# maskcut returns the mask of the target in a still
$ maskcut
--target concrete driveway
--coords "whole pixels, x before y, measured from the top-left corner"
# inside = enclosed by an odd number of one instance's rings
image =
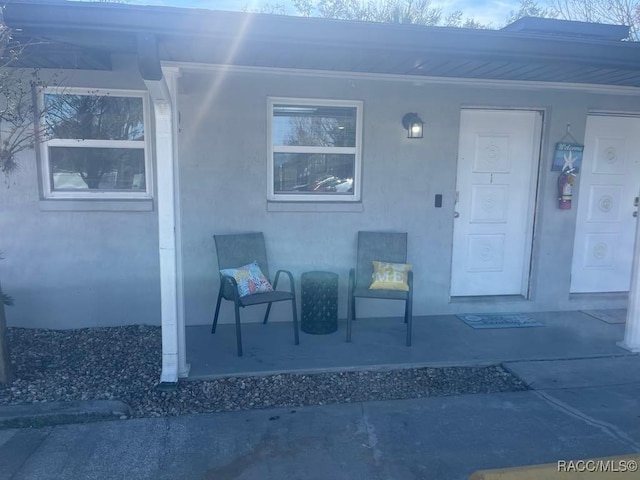
[[[470,395],[284,409],[273,409],[164,418],[130,420],[30,429],[0,431],[0,475],[3,480],[44,479],[201,479],[205,480],[263,479],[423,479],[464,480],[475,470],[640,452],[640,357],[632,355],[621,357],[506,363],[506,367],[519,375],[536,390],[485,395]]]

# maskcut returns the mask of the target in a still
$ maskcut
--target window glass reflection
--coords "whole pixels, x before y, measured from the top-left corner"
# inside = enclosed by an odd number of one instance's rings
[[[352,194],[354,186],[355,154],[348,154],[274,153],[274,192],[279,193],[307,193],[331,195]]]
[[[125,97],[90,95],[54,94],[45,94],[44,98],[46,115],[45,122],[48,136],[60,139],[101,140],[144,140],[143,102],[141,97]]]
[[[145,190],[145,165],[143,149],[87,148],[65,147],[49,147],[49,155],[52,175],[51,182],[53,190],[113,190],[117,191],[130,190]]]
[[[272,140],[274,145],[281,146],[311,146],[334,147],[354,147],[356,142],[356,107],[327,107],[288,105],[276,104],[273,108]]]

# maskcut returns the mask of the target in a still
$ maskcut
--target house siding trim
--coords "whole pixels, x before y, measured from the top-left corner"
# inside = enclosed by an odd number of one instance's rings
[[[54,212],[59,211],[75,211],[130,212],[151,212],[154,208],[154,204],[152,199],[131,200],[117,200],[63,199],[48,199],[39,201],[39,207],[40,211]]]

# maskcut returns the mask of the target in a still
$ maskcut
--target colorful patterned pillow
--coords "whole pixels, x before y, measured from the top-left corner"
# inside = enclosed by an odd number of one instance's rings
[[[222,275],[233,277],[236,281],[238,286],[238,292],[241,298],[242,297],[258,293],[264,293],[273,291],[273,287],[261,271],[256,261],[238,268],[234,268],[219,270]]]
[[[383,289],[408,291],[409,287],[407,282],[408,272],[413,266],[409,264],[400,264],[376,261],[372,261],[374,271],[372,275],[373,282],[369,288],[372,289]]]

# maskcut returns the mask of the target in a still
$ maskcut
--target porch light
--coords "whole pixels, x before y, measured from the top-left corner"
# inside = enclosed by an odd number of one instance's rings
[[[424,123],[418,115],[417,113],[408,113],[403,116],[402,121],[402,126],[406,129],[408,133],[407,138],[423,138],[423,127]]]

